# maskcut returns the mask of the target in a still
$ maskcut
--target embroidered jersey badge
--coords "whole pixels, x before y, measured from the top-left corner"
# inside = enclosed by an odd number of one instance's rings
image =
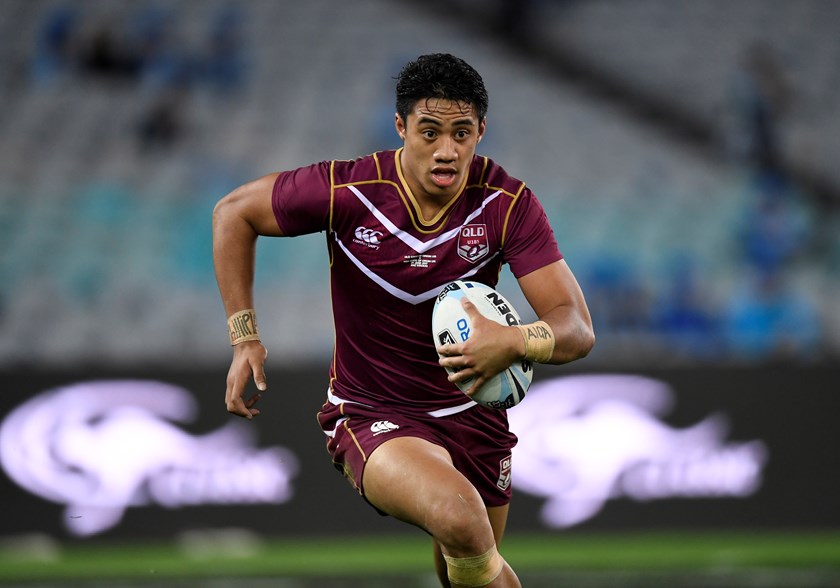
[[[469,225],[464,225],[460,230],[457,249],[458,255],[470,263],[474,263],[487,255],[489,251],[489,246],[487,240],[487,234],[486,225],[482,224],[473,224]]]

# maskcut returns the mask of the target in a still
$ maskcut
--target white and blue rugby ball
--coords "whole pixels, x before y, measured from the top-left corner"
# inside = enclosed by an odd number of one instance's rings
[[[517,312],[507,299],[493,288],[479,282],[458,280],[446,285],[437,297],[432,316],[432,328],[435,345],[464,342],[470,337],[472,326],[468,315],[461,305],[462,298],[467,297],[475,306],[482,315],[502,325],[511,326],[522,324]],[[513,407],[522,401],[532,381],[533,371],[531,362],[523,360],[515,363],[483,384],[481,388],[472,395],[471,399],[483,406],[496,409],[505,409]],[[473,378],[454,383],[461,391],[467,393],[473,382]],[[446,368],[449,374],[455,373],[458,369]]]

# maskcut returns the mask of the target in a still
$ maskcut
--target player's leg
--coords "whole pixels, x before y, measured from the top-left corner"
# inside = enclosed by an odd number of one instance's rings
[[[433,555],[436,574],[443,588],[451,588],[451,584],[449,583],[447,566],[441,550],[441,547],[437,540],[433,539]]]
[[[363,481],[365,496],[376,507],[394,517],[422,528],[431,534],[441,547],[442,554],[457,559],[451,565],[455,567],[477,564],[482,556],[492,557],[491,562],[496,562],[494,529],[479,493],[465,477],[455,469],[448,453],[445,449],[428,441],[413,437],[399,437],[385,442],[370,455],[366,464]],[[521,587],[510,567],[503,563],[501,573],[487,585],[492,588]]]
[[[487,510],[489,519],[492,527],[497,548],[501,547],[502,538],[503,538],[508,518],[509,504],[496,507],[489,507]],[[511,581],[515,580],[514,586],[520,586],[519,581],[515,573],[505,560],[503,560],[503,570],[500,576],[511,578]]]
[[[488,517],[492,527],[497,548],[501,547],[501,542],[506,526],[509,509],[509,504],[497,507],[491,507],[487,509]],[[443,588],[450,588],[451,584],[449,582],[446,563],[442,553],[440,544],[435,540],[433,540],[433,554],[435,565],[436,573]],[[509,565],[505,562],[505,566]]]

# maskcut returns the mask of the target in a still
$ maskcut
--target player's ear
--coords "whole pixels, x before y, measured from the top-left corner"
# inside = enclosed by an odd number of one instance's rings
[[[477,142],[480,142],[484,135],[484,133],[486,129],[486,117],[480,121],[478,129],[478,137]]]
[[[399,113],[395,113],[395,127],[398,134],[401,140],[405,141],[406,135],[406,127],[405,122]]]

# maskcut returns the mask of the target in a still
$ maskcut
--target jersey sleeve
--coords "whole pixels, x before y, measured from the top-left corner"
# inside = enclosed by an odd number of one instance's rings
[[[503,260],[508,263],[513,274],[518,278],[564,258],[559,250],[553,231],[542,206],[532,192],[525,187],[513,204],[506,227],[503,248]]]
[[[278,225],[285,236],[294,236],[323,231],[329,228],[332,193],[330,162],[323,162],[289,171],[281,172],[275,181],[272,193],[272,208]]]

